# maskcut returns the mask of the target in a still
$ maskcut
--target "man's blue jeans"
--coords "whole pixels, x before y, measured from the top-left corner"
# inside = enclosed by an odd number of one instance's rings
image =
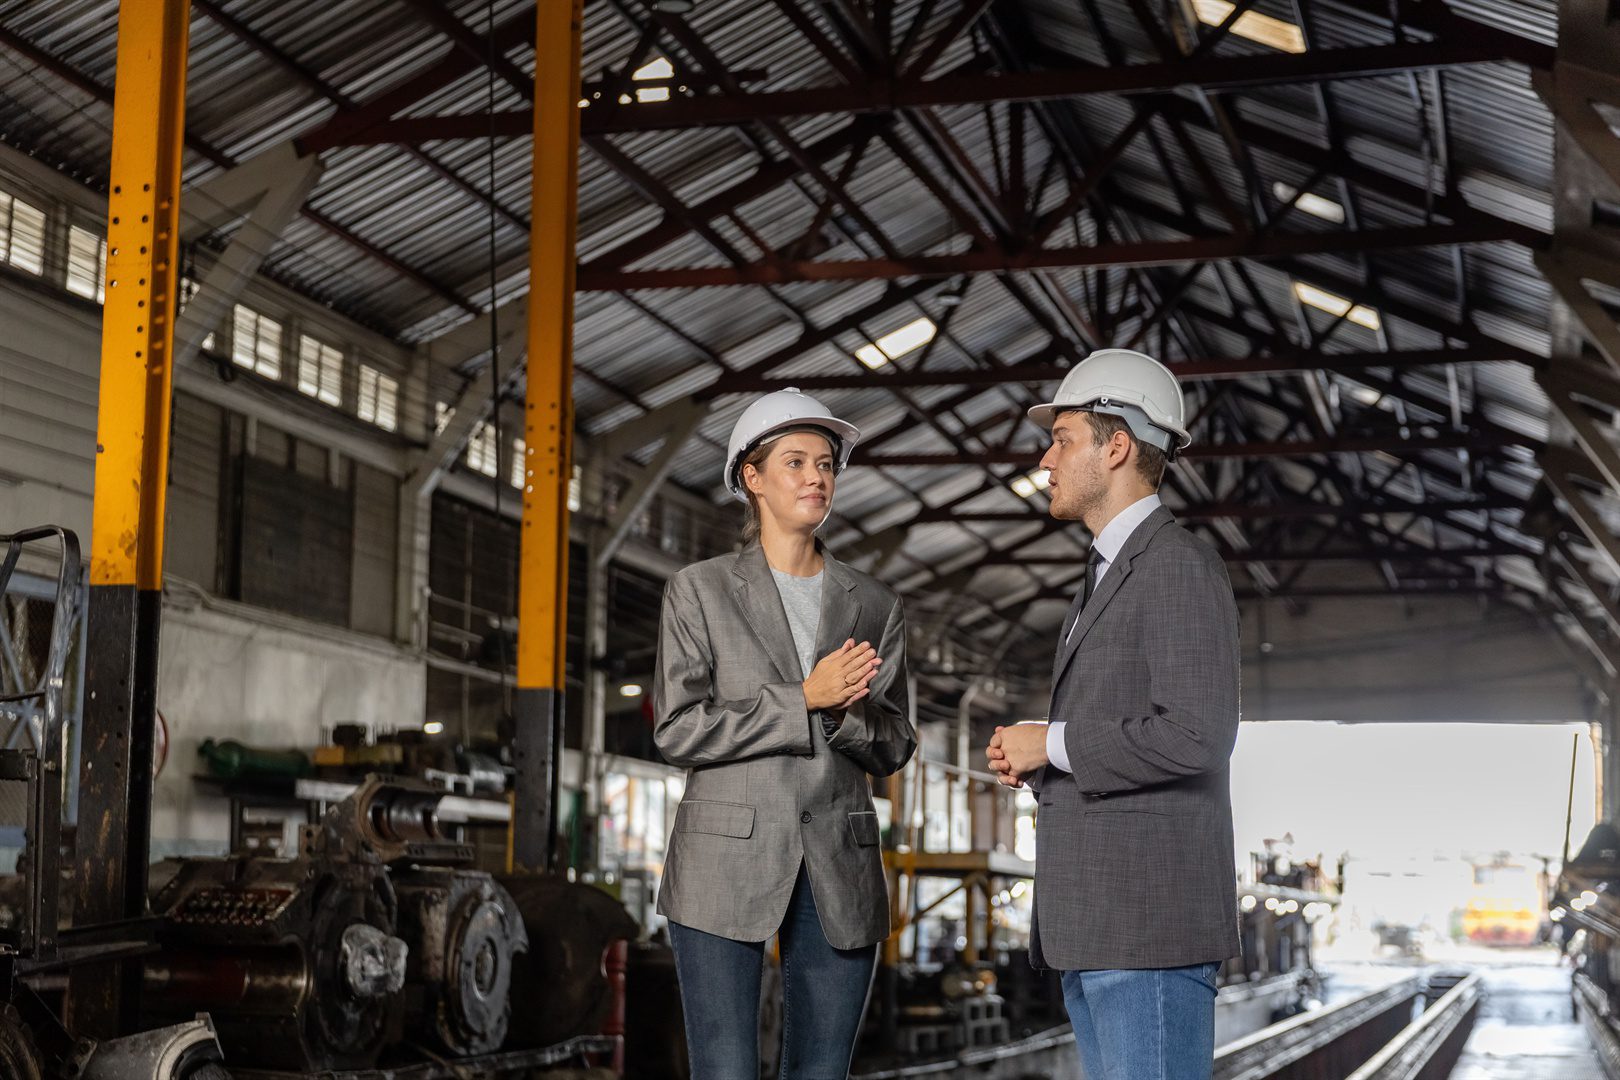
[[[827,941],[820,924],[811,887],[802,867],[779,935],[784,989],[782,1080],[846,1080],[875,965],[876,945],[848,950],[835,949]],[[735,941],[670,922],[669,927],[681,992],[692,1080],[758,1080],[760,1065],[758,1031],[764,942]]]
[[[1167,969],[1062,971],[1062,988],[1086,1080],[1208,1080],[1212,1074],[1217,963]]]

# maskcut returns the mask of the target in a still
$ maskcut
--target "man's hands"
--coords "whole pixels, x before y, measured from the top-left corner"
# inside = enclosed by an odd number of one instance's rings
[[[986,749],[986,755],[990,768],[996,775],[998,783],[1013,788],[1021,787],[1029,776],[1049,762],[1046,751],[1047,724],[1043,722],[997,727]]]
[[[882,662],[869,642],[857,643],[849,638],[840,648],[820,660],[802,686],[809,711],[823,710],[840,711],[869,694],[869,684]]]

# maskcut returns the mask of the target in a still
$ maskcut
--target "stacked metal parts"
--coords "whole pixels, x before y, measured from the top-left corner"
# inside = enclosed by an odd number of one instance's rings
[[[282,1070],[352,1069],[374,1066],[387,1048],[403,1043],[428,1043],[435,1053],[462,1056],[496,1051],[507,1037],[514,966],[530,941],[512,895],[488,873],[467,869],[473,851],[441,833],[435,808],[446,793],[415,782],[374,777],[305,832],[298,857],[287,861],[246,856],[177,860],[153,899],[154,912],[165,918],[161,952],[146,963],[144,1005],[154,1021],[209,1011],[229,1062]]]
[[[1565,954],[1573,960],[1573,1008],[1592,1038],[1593,1046],[1611,1069],[1620,1073],[1620,982],[1620,832],[1613,824],[1600,822],[1593,828],[1578,853],[1566,863],[1560,875],[1549,912]]]

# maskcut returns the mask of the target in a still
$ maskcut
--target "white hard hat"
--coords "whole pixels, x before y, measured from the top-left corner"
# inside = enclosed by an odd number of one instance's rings
[[[1178,381],[1166,366],[1143,353],[1124,349],[1104,349],[1094,352],[1065,374],[1053,401],[1029,408],[1027,416],[1041,427],[1050,431],[1059,412],[1076,409],[1113,414],[1124,418],[1136,438],[1162,449],[1171,457],[1192,443],[1185,425],[1184,404]]]
[[[747,502],[747,493],[740,476],[741,461],[765,440],[793,429],[808,428],[818,429],[829,437],[835,456],[835,472],[842,472],[861,433],[854,425],[837,418],[818,400],[793,387],[760,396],[747,407],[734,425],[729,442],[724,478],[727,489],[741,501]]]

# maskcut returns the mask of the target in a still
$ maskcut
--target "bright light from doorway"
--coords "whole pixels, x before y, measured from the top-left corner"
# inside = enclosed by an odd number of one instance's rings
[[[425,734],[430,735],[436,735],[444,732],[444,724],[439,721],[429,721],[424,724],[422,729]]]
[[[1251,10],[1238,17],[1229,33],[1285,52],[1303,53],[1306,49],[1303,33],[1298,25]],[[1212,26],[1220,26],[1233,12],[1235,4],[1226,0],[1193,0],[1193,6],[1199,21]]]
[[[1342,224],[1346,218],[1344,207],[1340,204],[1310,192],[1301,193],[1289,185],[1277,181],[1274,185],[1274,195],[1285,204],[1292,202],[1302,211],[1335,223]]]
[[[1306,283],[1295,281],[1294,292],[1300,302],[1327,312],[1337,317],[1343,317],[1370,330],[1376,331],[1380,329],[1381,324],[1378,312],[1363,305],[1353,305],[1348,299]]]
[[[854,355],[869,368],[876,369],[926,344],[936,335],[937,327],[931,319],[922,317],[897,329],[858,349]]]
[[[1050,485],[1050,473],[1043,469],[1014,479],[1011,484],[1012,489],[1015,493],[1024,498],[1030,498],[1038,491],[1045,491]]]

